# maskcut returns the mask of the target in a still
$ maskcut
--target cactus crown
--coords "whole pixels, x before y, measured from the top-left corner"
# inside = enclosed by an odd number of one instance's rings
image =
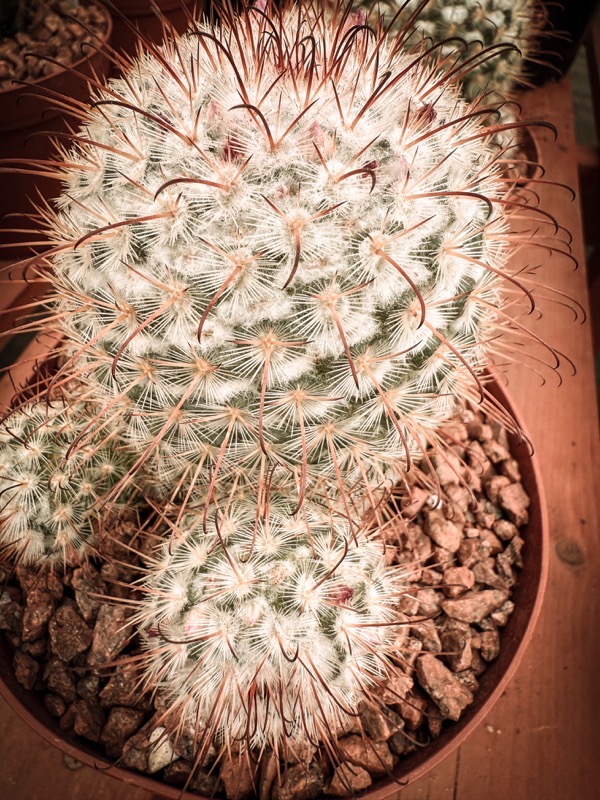
[[[389,42],[356,24],[346,11],[330,23],[312,8],[266,14],[246,7],[234,27],[204,25],[150,53],[141,54],[129,73],[101,90],[85,121],[85,130],[59,167],[65,186],[58,213],[50,218],[57,305],[71,356],[67,367],[85,371],[110,409],[121,406],[128,421],[127,443],[139,453],[136,468],[155,455],[154,471],[216,482],[234,468],[256,475],[270,466],[291,477],[303,496],[308,486],[326,478],[342,489],[359,479],[375,485],[409,466],[453,408],[453,397],[471,392],[502,303],[500,288],[510,243],[506,235],[508,202],[496,151],[486,143],[487,132],[428,57],[403,54],[400,40]]]

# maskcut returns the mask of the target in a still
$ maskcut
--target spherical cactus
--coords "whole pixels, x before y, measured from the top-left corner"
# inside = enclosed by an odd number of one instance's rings
[[[470,101],[483,93],[496,93],[501,98],[508,99],[527,81],[523,66],[524,61],[535,49],[536,41],[544,24],[544,10],[539,0],[422,0],[379,0],[375,2],[355,2],[354,5],[377,9],[388,22],[394,19],[391,29],[397,29],[409,20],[414,25],[416,33],[436,42],[447,42],[441,51],[443,55],[449,55],[460,64],[474,58],[471,67],[460,73],[464,94]],[[480,58],[476,57],[481,47],[488,51]],[[468,46],[462,52],[458,40],[462,40]],[[512,49],[503,45],[513,45]]]
[[[130,422],[127,438],[139,455],[133,470],[158,453],[157,474],[216,483],[230,468],[258,473],[274,466],[292,475],[302,494],[309,483],[328,475],[337,485],[362,480],[378,483],[409,465],[454,406],[454,397],[473,392],[486,350],[502,324],[502,285],[515,282],[506,267],[511,244],[506,232],[509,201],[480,116],[459,99],[457,89],[428,61],[356,25],[331,23],[310,6],[283,12],[244,9],[235,25],[204,26],[140,56],[128,74],[99,90],[93,109],[83,113],[85,125],[56,169],[66,185],[57,213],[49,216],[57,310],[71,355],[65,369],[86,370],[111,411],[121,405]]]
[[[374,542],[364,531],[354,534],[344,517],[333,514],[324,503],[306,500],[302,512],[295,515],[288,497],[272,492],[266,505],[257,511],[256,496],[239,497],[212,509],[206,527],[199,524],[197,516],[185,515],[173,529],[172,540],[162,545],[151,561],[137,615],[146,651],[143,666],[146,684],[161,694],[165,720],[177,730],[191,730],[201,752],[214,742],[226,748],[237,742],[252,748],[297,748],[308,742],[329,741],[355,717],[360,701],[394,669],[392,656],[401,618],[396,609],[404,584],[400,567],[387,567],[382,541]]]
[[[70,447],[89,421],[89,408],[84,404],[68,404],[62,401],[53,401],[50,405],[40,402],[25,405],[7,417],[0,429],[0,550],[11,555],[17,563],[39,565],[77,563],[92,552],[97,534],[98,500],[127,473],[127,457],[120,450],[116,441],[118,428],[114,428],[104,441],[76,449],[73,455],[68,454]]]

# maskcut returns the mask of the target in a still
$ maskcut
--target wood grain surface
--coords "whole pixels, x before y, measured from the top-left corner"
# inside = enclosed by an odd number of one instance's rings
[[[395,794],[402,800],[596,800],[600,795],[600,759],[598,751],[597,719],[600,715],[600,609],[599,439],[590,324],[575,323],[566,309],[556,307],[530,323],[536,334],[548,338],[576,363],[578,372],[559,387],[552,380],[544,384],[519,365],[509,370],[509,387],[528,428],[541,462],[551,525],[550,577],[542,613],[532,642],[510,686],[482,725],[455,754],[424,778]],[[62,755],[36,736],[0,700],[0,797],[4,800],[74,800],[81,797],[90,800],[150,800],[149,796],[84,767],[73,771],[64,764]],[[524,116],[554,122],[560,133],[556,145],[550,132],[538,132],[548,179],[577,186],[577,170],[570,88],[567,79],[523,96]],[[532,264],[547,260],[546,281],[587,306],[587,291],[579,204],[558,188],[540,187],[541,203],[573,234],[573,251],[583,265],[574,273],[567,263],[532,248],[527,255]]]
[[[576,324],[566,311],[547,309],[545,316],[529,325],[533,331],[561,348],[577,365],[577,376],[567,377],[561,387],[550,381],[544,386],[526,370],[516,366],[509,371],[509,388],[531,436],[540,461],[548,501],[551,547],[549,580],[541,616],[528,651],[508,689],[478,731],[436,771],[399,793],[404,800],[593,800],[600,797],[600,764],[596,723],[600,712],[600,603],[599,434],[590,323]],[[559,133],[556,144],[551,133],[541,130],[537,133],[548,178],[577,188],[577,170],[570,87],[567,79],[522,96],[524,117],[552,121]],[[574,273],[564,261],[550,259],[545,267],[546,282],[572,296],[587,308],[587,289],[579,202],[571,203],[563,191],[543,186],[539,191],[543,206],[573,233],[573,253],[582,266]],[[528,255],[531,263],[540,263],[540,252],[533,249]]]

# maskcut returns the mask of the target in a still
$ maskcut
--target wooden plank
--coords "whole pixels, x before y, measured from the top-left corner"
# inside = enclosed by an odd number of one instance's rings
[[[597,751],[597,714],[600,709],[600,682],[597,678],[600,656],[599,616],[600,610],[600,531],[598,505],[598,425],[590,326],[574,323],[567,312],[550,306],[542,319],[530,323],[533,330],[567,353],[578,366],[577,377],[567,377],[561,388],[550,382],[541,388],[538,380],[522,367],[511,368],[509,388],[529,430],[540,459],[548,500],[551,535],[550,574],[546,597],[534,638],[511,685],[479,730],[441,768],[400,793],[402,800],[451,798],[457,800],[595,800],[600,794],[600,762]],[[523,96],[524,117],[551,120],[559,129],[558,144],[553,144],[551,133],[539,132],[547,178],[577,187],[576,153],[569,83],[565,80]],[[579,205],[569,202],[563,191],[547,186],[540,189],[543,206],[572,232],[574,255],[584,263],[583,240]],[[533,264],[548,260],[548,282],[587,305],[585,266],[574,274],[567,264],[533,249],[526,254]]]

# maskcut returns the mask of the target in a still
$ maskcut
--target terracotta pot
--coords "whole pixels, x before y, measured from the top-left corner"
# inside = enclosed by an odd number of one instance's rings
[[[112,0],[113,5],[134,25],[147,37],[153,42],[160,44],[163,38],[163,29],[160,20],[152,10],[149,0]],[[188,14],[196,9],[198,17],[204,5],[204,0],[155,0],[161,13],[179,34],[188,27]],[[125,19],[117,13],[113,12],[114,27],[113,46],[120,52],[131,54],[136,52],[137,38]]]
[[[516,608],[502,632],[500,657],[489,665],[479,680],[480,685],[473,704],[469,706],[459,721],[444,729],[441,735],[427,746],[402,759],[394,771],[396,778],[404,784],[413,782],[438,765],[461,745],[471,732],[479,727],[503,692],[516,669],[531,638],[540,610],[547,577],[549,542],[545,500],[536,457],[531,455],[526,444],[517,442],[514,436],[511,442],[513,455],[518,462],[524,485],[531,499],[530,521],[522,534],[526,543],[523,553],[523,567],[512,596]],[[160,797],[176,800],[197,800],[198,794],[182,793],[180,789],[143,775],[111,765],[104,754],[87,742],[61,730],[56,719],[49,714],[40,695],[26,690],[16,682],[11,666],[10,649],[6,640],[0,637],[0,693],[19,716],[46,740],[79,761]],[[371,790],[360,796],[365,800],[381,800],[398,792],[399,785],[389,778],[374,784]],[[490,386],[490,391],[512,414],[523,430],[523,425],[506,390],[496,382]],[[0,401],[7,402],[12,390],[11,384],[5,379],[0,384]],[[31,366],[16,368],[13,378],[23,386]],[[34,343],[28,357],[42,356],[42,345]]]
[[[44,131],[65,133],[74,120],[55,109],[47,99],[33,95],[36,87],[58,93],[74,100],[85,100],[90,94],[85,80],[66,68],[33,82],[31,86],[17,86],[0,90],[0,154],[3,159],[47,159],[53,151],[50,136],[32,135]],[[2,171],[2,191],[0,195],[0,221],[2,225],[0,240],[2,244],[15,243],[10,249],[4,247],[0,253],[1,258],[21,259],[31,254],[30,249],[17,244],[27,238],[22,234],[10,234],[5,228],[16,227],[27,228],[31,226],[23,216],[5,218],[7,214],[26,214],[32,211],[31,199],[36,200],[39,191],[47,200],[59,194],[60,186],[58,181],[40,177]],[[84,56],[78,61],[71,65],[73,70],[90,77],[95,73],[100,79],[110,72],[111,64],[107,53],[95,47],[86,47]],[[109,43],[112,33],[112,23],[110,15],[106,12],[108,27],[104,43]]]

